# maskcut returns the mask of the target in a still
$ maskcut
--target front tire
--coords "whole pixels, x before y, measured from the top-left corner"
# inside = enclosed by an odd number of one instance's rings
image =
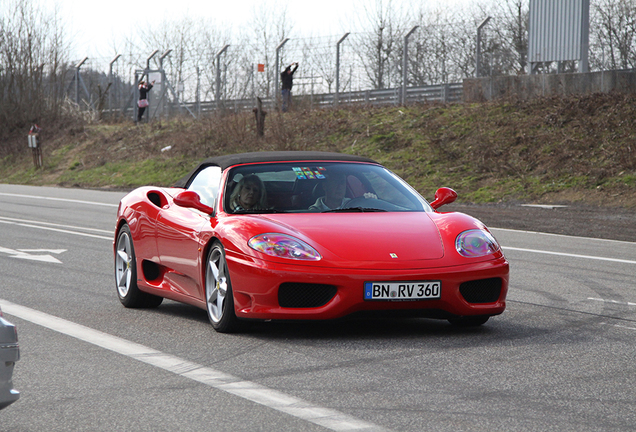
[[[216,331],[223,333],[229,333],[237,330],[239,325],[234,309],[234,302],[230,278],[224,249],[220,242],[215,242],[209,252],[206,263],[205,287],[206,305],[209,320]]]
[[[115,257],[115,280],[117,292],[120,301],[126,308],[151,308],[158,307],[163,301],[162,297],[157,296],[143,292],[137,286],[136,259],[131,233],[128,225],[123,225],[121,228],[117,237]]]

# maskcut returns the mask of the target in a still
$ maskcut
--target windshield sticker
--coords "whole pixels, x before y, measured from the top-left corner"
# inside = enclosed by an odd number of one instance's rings
[[[313,172],[310,168],[306,167],[303,167],[302,169],[305,174],[306,175],[308,179],[315,179],[314,173]]]
[[[296,175],[297,179],[303,180],[307,178],[306,177],[301,168],[297,167],[292,167],[293,170]]]
[[[325,179],[323,172],[326,171],[324,167],[317,167],[315,173],[316,178],[319,179]]]
[[[327,170],[323,167],[310,168],[308,167],[291,167],[296,176],[298,180],[313,179],[326,179],[324,172]]]

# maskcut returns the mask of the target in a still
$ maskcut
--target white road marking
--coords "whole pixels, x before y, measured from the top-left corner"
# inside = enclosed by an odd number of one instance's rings
[[[60,198],[41,196],[20,194],[6,193],[1,193],[0,191],[0,196],[7,196],[23,198],[39,199],[46,200],[57,201],[70,202],[84,204],[102,206],[114,207],[118,207],[119,204],[104,203],[88,201],[72,199]]]
[[[632,306],[636,306],[636,303],[630,302],[625,302],[614,300],[607,299],[595,298],[588,297],[587,300],[594,301],[596,301],[608,303],[623,305]]]
[[[586,259],[606,261],[631,264],[636,264],[636,261],[632,260],[628,260],[612,258],[585,255],[556,252],[540,250],[520,248],[510,247],[501,247],[505,250],[510,250],[526,252],[542,254],[554,255]]]
[[[575,236],[559,234],[540,232],[536,231],[520,230],[500,228],[490,227],[488,228],[492,231],[502,231],[518,233],[523,233],[528,234],[545,236],[558,237],[570,239],[579,239],[602,242],[623,243],[625,244],[636,245],[636,242],[625,241],[621,240],[606,239],[600,238],[579,236]]]
[[[113,241],[113,236],[108,237],[87,233],[67,230],[58,228],[54,228],[49,226],[34,225],[41,222],[25,223],[10,221],[5,218],[0,217],[0,223],[10,224],[22,226],[32,228],[53,231],[65,233],[82,236],[103,239]],[[100,231],[106,233],[110,233],[110,231],[78,227],[71,227],[76,229],[85,230]],[[52,225],[51,223],[46,225]]]
[[[44,255],[32,255],[23,250],[15,250],[7,248],[0,247],[0,253],[5,253],[10,255],[10,258],[24,259],[29,260],[45,262],[59,263],[61,264],[62,262],[56,258],[48,254]],[[61,250],[59,251],[63,252],[66,250]]]
[[[564,208],[568,207],[567,205],[563,205],[537,204],[521,204],[522,207],[530,207],[546,209],[551,209]]]
[[[85,227],[80,227],[76,226],[53,223],[41,221],[36,221],[14,218],[4,217],[0,216],[0,222],[4,221],[11,222],[31,224],[35,224],[39,225],[56,227],[63,228],[70,228],[84,231],[104,233],[109,234],[113,232],[112,230],[107,230]]]
[[[604,322],[600,324],[603,325],[607,325],[619,328],[627,329],[632,330],[636,330],[636,327],[631,327],[622,325],[614,324],[604,323]]]
[[[162,369],[270,408],[335,431],[385,431],[386,429],[334,410],[315,405],[303,400],[249,381],[177,357],[67,320],[0,299],[0,306],[4,313],[78,339]]]
[[[17,249],[21,252],[30,253],[35,253],[39,252],[40,253],[45,252],[57,254],[60,254],[68,250],[64,249]]]

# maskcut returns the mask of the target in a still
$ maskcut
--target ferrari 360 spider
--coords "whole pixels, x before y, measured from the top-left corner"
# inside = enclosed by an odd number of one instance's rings
[[[510,268],[497,241],[482,222],[463,213],[437,212],[438,207],[454,201],[457,195],[451,188],[439,188],[430,204],[401,178],[371,159],[344,154],[320,152],[261,152],[213,157],[202,162],[172,188],[141,187],[128,194],[120,202],[114,239],[115,282],[119,299],[125,307],[157,307],[166,298],[204,308],[214,328],[221,333],[235,330],[245,320],[323,320],[354,316],[403,316],[445,319],[456,325],[477,326],[504,311]]]

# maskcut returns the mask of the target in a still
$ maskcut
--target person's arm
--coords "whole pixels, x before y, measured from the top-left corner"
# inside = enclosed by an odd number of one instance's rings
[[[295,72],[298,68],[299,65],[298,62],[296,62],[294,67],[291,71],[292,74],[295,73]]]
[[[329,208],[324,204],[324,197],[319,197],[316,201],[315,203],[310,206],[309,206],[308,210],[313,211],[323,211]]]

